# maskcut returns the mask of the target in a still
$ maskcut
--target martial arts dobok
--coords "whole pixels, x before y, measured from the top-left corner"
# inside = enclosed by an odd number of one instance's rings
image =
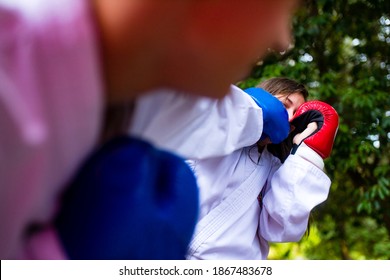
[[[144,138],[163,148],[173,151],[186,158],[196,176],[200,194],[199,219],[187,255],[187,259],[266,259],[269,252],[269,242],[292,242],[299,241],[307,230],[309,215],[313,208],[327,199],[331,182],[327,175],[323,172],[323,158],[329,156],[338,126],[337,113],[329,105],[319,102],[305,102],[294,116],[295,120],[302,114],[304,122],[311,122],[311,112],[316,111],[315,117],[322,116],[318,130],[298,145],[282,164],[281,160],[265,149],[259,154],[256,144],[264,133],[275,143],[280,142],[289,135],[285,125],[286,117],[280,108],[282,103],[262,104],[266,97],[255,98],[233,85],[230,92],[224,99],[218,100],[180,96],[168,90],[139,99],[135,111],[135,125],[131,127],[130,133]],[[156,113],[153,117],[147,113],[152,110]],[[159,104],[158,111],[153,110]],[[319,149],[325,153],[318,153]]]

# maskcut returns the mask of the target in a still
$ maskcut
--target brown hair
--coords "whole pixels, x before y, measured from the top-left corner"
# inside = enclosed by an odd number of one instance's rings
[[[299,93],[304,97],[305,101],[306,101],[309,95],[309,94],[306,88],[303,84],[291,79],[284,77],[276,77],[264,81],[256,86],[262,88],[267,91],[273,95],[285,95],[287,96],[293,93]]]

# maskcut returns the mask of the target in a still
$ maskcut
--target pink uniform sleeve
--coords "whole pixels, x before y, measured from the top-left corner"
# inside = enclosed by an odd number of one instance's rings
[[[61,250],[54,233],[46,230],[36,235],[29,235],[28,230],[31,225],[49,223],[56,211],[58,197],[65,187],[69,179],[96,143],[100,128],[103,100],[100,68],[94,27],[88,0],[36,0],[32,1],[14,0],[0,0],[0,188],[0,259],[30,258],[55,259],[61,258]]]

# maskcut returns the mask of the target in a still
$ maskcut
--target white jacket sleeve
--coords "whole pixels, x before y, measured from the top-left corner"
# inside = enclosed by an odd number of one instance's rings
[[[229,94],[220,100],[203,97],[198,97],[167,90],[161,90],[140,98],[137,102],[132,124],[129,131],[133,135],[143,138],[162,148],[175,152],[185,158],[202,159],[230,154],[234,151],[253,144],[260,138],[262,131],[262,111],[251,98],[236,86],[231,86]]]
[[[277,171],[272,176],[263,198],[263,206],[260,218],[259,234],[269,242],[295,242],[300,240],[306,231],[311,210],[318,205],[327,199],[331,182],[327,175],[317,166],[298,155],[290,155]]]

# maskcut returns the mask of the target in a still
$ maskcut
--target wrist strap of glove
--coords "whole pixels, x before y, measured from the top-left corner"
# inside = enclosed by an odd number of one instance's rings
[[[294,154],[310,162],[322,170],[324,169],[324,162],[321,156],[303,142],[299,145],[295,144],[294,145],[292,149],[291,154]]]

